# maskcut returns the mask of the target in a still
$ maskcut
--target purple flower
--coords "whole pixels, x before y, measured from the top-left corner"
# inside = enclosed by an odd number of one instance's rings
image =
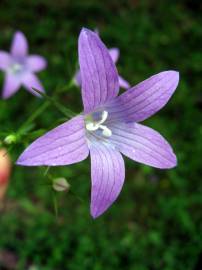
[[[109,54],[111,57],[113,62],[116,64],[119,58],[120,52],[118,48],[110,48],[112,49],[108,49]],[[125,89],[128,89],[130,86],[130,84],[124,79],[119,75],[118,74],[119,86]],[[77,85],[80,86],[82,85],[81,80],[81,73],[79,69],[76,73],[74,80]],[[99,34],[98,30],[95,30],[95,32],[98,36]]]
[[[124,161],[121,153],[135,161],[162,169],[175,167],[177,162],[176,157],[171,147],[165,139],[156,131],[139,123],[152,115],[158,111],[166,104],[178,85],[179,75],[177,71],[165,71],[151,77],[128,90],[121,95],[117,97],[119,90],[118,73],[106,47],[95,33],[87,29],[83,29],[80,34],[79,41],[79,59],[82,82],[82,96],[84,108],[84,112],[52,130],[41,137],[31,144],[18,159],[17,164],[28,166],[55,166],[72,164],[86,159],[90,151],[91,163],[91,177],[92,181],[91,200],[91,214],[95,218],[102,214],[116,200],[123,186],[125,175],[125,170]]]
[[[5,71],[5,79],[2,96],[5,99],[11,97],[14,93],[18,91],[22,84],[28,91],[35,95],[39,95],[31,88],[34,87],[42,91],[44,91],[43,87],[38,79],[34,73],[34,72],[38,72],[46,68],[47,63],[45,59],[38,55],[28,55],[28,44],[26,38],[22,32],[16,32],[13,39],[11,47],[11,51],[12,52],[8,53],[4,51],[0,51],[0,70]]]

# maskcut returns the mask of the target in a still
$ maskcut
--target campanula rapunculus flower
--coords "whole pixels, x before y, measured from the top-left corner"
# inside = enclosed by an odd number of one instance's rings
[[[23,33],[18,31],[14,35],[13,41],[12,41],[10,53],[4,51],[0,51],[0,70],[5,71],[5,79],[2,94],[2,98],[6,99],[10,97],[14,94],[19,90],[22,85],[30,92],[35,95],[39,95],[31,88],[33,87],[38,89],[43,92],[44,90],[42,85],[37,77],[34,73],[42,70],[46,68],[47,64],[46,60],[42,57],[38,55],[28,55],[28,43],[26,38]]]
[[[110,57],[111,55],[112,60],[114,63],[115,64],[116,64],[119,58],[120,54],[120,50],[117,48],[112,48],[108,49],[108,50]],[[124,79],[119,75],[118,74],[119,85],[121,88],[128,89],[130,86],[130,84]],[[81,84],[81,73],[79,69],[76,73],[75,78],[74,77],[75,83],[79,86],[81,86],[82,82]],[[96,29],[95,33],[98,35],[99,35],[98,31]]]
[[[82,87],[82,96],[84,109],[83,113],[73,118],[69,121],[57,127],[38,139],[30,145],[18,159],[17,164],[28,166],[37,166],[44,165],[51,166],[66,165],[82,161],[87,158],[90,152],[91,162],[91,178],[92,182],[91,197],[91,214],[95,218],[102,214],[116,200],[123,186],[125,175],[125,168],[122,154],[138,162],[162,169],[176,167],[176,157],[171,147],[165,139],[156,131],[139,123],[152,115],[158,111],[166,104],[178,85],[179,75],[177,71],[165,71],[155,75],[131,88],[118,97],[119,88],[118,73],[110,55],[107,49],[98,36],[93,32],[85,28],[80,32],[79,43],[79,61],[81,73]]]

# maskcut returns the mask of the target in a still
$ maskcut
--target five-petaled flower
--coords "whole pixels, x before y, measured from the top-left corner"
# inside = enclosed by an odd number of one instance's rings
[[[12,96],[16,92],[17,92],[22,85],[29,91],[35,95],[39,95],[31,88],[34,87],[42,91],[44,91],[43,87],[38,79],[34,73],[34,72],[38,72],[46,68],[47,63],[45,59],[38,55],[28,55],[28,44],[26,38],[22,32],[16,32],[13,39],[11,47],[11,51],[12,52],[8,53],[4,51],[0,51],[0,70],[3,70],[5,73],[5,80],[3,88],[2,97],[6,99]]]
[[[31,144],[18,159],[17,164],[28,166],[38,166],[43,165],[52,166],[72,164],[86,159],[90,151],[91,163],[91,177],[92,181],[91,196],[91,214],[95,218],[102,214],[117,198],[123,186],[125,175],[125,170],[124,161],[121,153],[138,162],[162,169],[175,167],[177,162],[176,157],[171,147],[165,139],[156,131],[139,123],[154,114],[166,104],[178,85],[179,75],[177,71],[165,71],[151,77],[135,86],[118,96],[119,88],[118,76],[117,71],[107,49],[96,33],[84,28],[80,33],[79,42],[79,59],[82,83],[82,95],[84,112],[52,130],[41,137]]]

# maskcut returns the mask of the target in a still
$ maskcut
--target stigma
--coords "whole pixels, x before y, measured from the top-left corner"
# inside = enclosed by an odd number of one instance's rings
[[[106,137],[110,137],[112,135],[112,131],[105,125],[104,124],[108,117],[108,113],[107,111],[103,111],[101,112],[96,112],[92,114],[87,116],[86,119],[86,125],[85,125],[87,130],[91,132],[95,132],[95,131],[99,130],[101,131],[103,136]]]

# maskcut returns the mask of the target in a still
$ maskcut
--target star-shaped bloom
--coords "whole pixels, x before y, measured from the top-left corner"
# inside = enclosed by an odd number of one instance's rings
[[[37,77],[34,73],[42,70],[46,68],[47,64],[46,60],[42,57],[38,55],[28,55],[28,43],[26,38],[23,33],[18,31],[14,35],[13,41],[12,42],[10,54],[4,51],[0,51],[0,70],[5,71],[5,78],[2,95],[3,98],[6,99],[10,97],[19,90],[20,87],[23,86],[34,95],[39,95],[31,88],[33,87],[38,89],[43,92],[44,90],[42,85]]]
[[[115,64],[116,64],[119,58],[120,54],[120,50],[117,48],[112,48],[108,49],[108,50],[110,57],[111,55],[112,60],[114,63]],[[128,89],[130,86],[130,84],[124,79],[119,75],[118,74],[119,85],[121,88]],[[76,73],[74,80],[77,85],[80,86],[82,85],[81,78],[81,73],[79,69]],[[98,30],[97,29],[95,32],[98,36],[99,34]]]
[[[178,85],[179,75],[177,71],[165,71],[155,75],[131,88],[118,97],[119,83],[117,70],[107,49],[98,36],[93,32],[85,28],[80,32],[79,43],[79,59],[82,83],[82,95],[84,110],[81,114],[75,117],[45,134],[30,145],[18,159],[17,164],[28,166],[54,166],[67,165],[79,162],[87,158],[90,152],[91,162],[91,179],[92,183],[91,194],[91,214],[95,218],[102,214],[117,198],[123,186],[125,175],[125,168],[122,154],[137,162],[163,169],[175,167],[177,162],[176,157],[169,143],[156,131],[139,123],[152,115],[158,111],[166,104]]]

